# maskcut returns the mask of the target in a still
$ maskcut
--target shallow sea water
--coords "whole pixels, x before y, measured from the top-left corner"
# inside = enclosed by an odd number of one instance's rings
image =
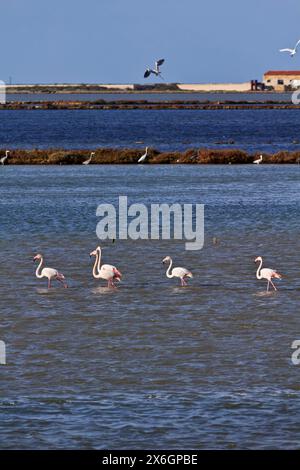
[[[0,337],[7,345],[7,365],[0,368],[1,414],[0,449],[196,448],[205,449],[299,448],[300,368],[291,363],[292,341],[299,339],[300,253],[299,229],[300,189],[298,166],[131,166],[1,167],[0,206],[1,221],[0,230]],[[134,241],[130,240],[102,241],[103,262],[115,264],[124,275],[117,289],[108,291],[104,281],[93,280],[89,254],[99,242],[95,234],[97,205],[104,202],[117,204],[119,195],[127,195],[129,203],[205,203],[205,245],[201,251],[186,251],[182,240]],[[55,284],[48,292],[45,281],[35,278],[32,257],[38,252],[44,253],[47,265],[63,271],[69,283],[69,290]],[[266,294],[264,281],[256,281],[254,257],[264,256],[266,266],[276,269],[285,276],[277,284],[279,291]],[[161,261],[167,254],[173,257],[175,266],[182,265],[192,270],[194,277],[186,288],[181,288],[176,280],[167,278]],[[212,244],[212,237],[219,237],[219,245]]]

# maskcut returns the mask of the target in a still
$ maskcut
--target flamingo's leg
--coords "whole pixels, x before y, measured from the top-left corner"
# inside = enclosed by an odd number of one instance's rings
[[[48,289],[52,288],[51,287],[51,279],[48,279]]]
[[[108,282],[108,286],[106,287],[111,288],[115,288],[115,286],[112,279],[109,279]]]
[[[67,288],[68,286],[66,282],[64,282],[64,280],[59,277],[56,277],[57,280],[63,284],[64,288]]]
[[[269,291],[269,287],[270,281],[268,279],[267,289],[267,293]]]
[[[277,289],[273,282],[272,281],[271,279],[270,281],[275,291],[277,291]]]

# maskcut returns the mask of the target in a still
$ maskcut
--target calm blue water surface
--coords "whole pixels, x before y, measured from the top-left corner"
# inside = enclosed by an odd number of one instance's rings
[[[280,449],[300,447],[300,368],[291,363],[292,341],[299,339],[300,325],[299,305],[300,291],[300,167],[287,165],[207,166],[134,166],[14,167],[9,165],[0,168],[0,287],[0,338],[7,344],[7,366],[0,366],[1,415],[0,444],[1,449],[110,448]],[[117,204],[119,195],[128,195],[129,203],[205,203],[205,245],[201,251],[185,251],[183,241],[102,241],[103,261],[117,266],[123,274],[123,281],[115,291],[106,290],[104,282],[93,279],[89,254],[99,242],[95,234],[97,205],[104,202]],[[44,140],[53,138],[55,125],[62,139],[70,139],[69,131],[59,131],[55,113],[31,113],[26,125],[17,111],[4,122],[19,121],[19,134],[14,128],[0,137],[13,140],[12,134],[32,144],[32,135],[22,131],[26,126],[48,128]],[[45,255],[47,265],[57,268],[65,274],[70,286],[67,290],[57,285],[48,291],[44,280],[35,278],[32,258],[38,251]],[[265,294],[265,282],[256,280],[254,258],[260,255],[264,257],[265,265],[278,270],[285,277],[277,282],[278,292]],[[166,278],[161,260],[167,255],[173,256],[175,265],[187,266],[194,274],[187,288],[180,288],[176,280]],[[93,126],[107,115],[107,136],[115,119],[125,119],[118,113],[88,113]],[[265,126],[290,118],[293,113],[283,113],[269,120],[265,119]],[[74,141],[90,143],[84,129],[79,137],[73,130]],[[169,128],[169,146],[177,133]],[[241,126],[242,114],[235,114],[236,124]],[[146,124],[141,123],[139,129],[150,134]],[[219,245],[212,244],[212,237],[219,237]],[[70,130],[72,117],[63,124]],[[148,113],[147,121],[160,115]],[[184,128],[186,115],[184,111],[181,124]],[[194,113],[198,123],[201,113]]]
[[[72,93],[65,94],[61,93],[42,93],[8,94],[6,96],[7,101],[61,101],[91,101],[104,100],[108,101],[131,100],[165,101],[178,100],[186,101],[188,100],[211,101],[280,101],[291,102],[291,93],[274,93],[270,92],[264,93],[260,92],[244,93],[183,93],[170,92],[168,93],[84,93],[80,94]]]
[[[64,148],[69,149],[107,147],[142,147],[147,145],[160,150],[180,150],[203,147],[216,148],[238,148],[253,152],[276,152],[282,150],[300,150],[300,111],[296,109],[289,110],[38,110],[28,111],[24,110],[0,111],[0,148]]]

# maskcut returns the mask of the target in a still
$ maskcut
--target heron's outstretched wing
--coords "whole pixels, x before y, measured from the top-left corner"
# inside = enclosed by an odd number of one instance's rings
[[[293,52],[293,50],[288,48],[284,49],[281,49],[278,51],[283,52]]]
[[[151,72],[151,70],[149,69],[147,69],[144,74],[144,78],[146,78],[150,76]]]
[[[160,59],[156,61],[156,66],[158,67],[162,65],[164,63],[165,59]]]

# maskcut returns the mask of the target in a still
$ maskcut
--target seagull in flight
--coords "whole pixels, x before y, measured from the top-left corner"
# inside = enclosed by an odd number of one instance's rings
[[[283,49],[280,49],[280,52],[289,52],[291,57],[293,57],[297,52],[297,48],[300,43],[300,41],[299,39],[294,48],[294,49],[287,48]]]
[[[160,70],[160,66],[164,63],[165,59],[160,59],[155,62],[155,68],[153,69],[152,70],[149,66],[146,70],[144,74],[144,78],[150,77],[151,73],[162,78]]]

